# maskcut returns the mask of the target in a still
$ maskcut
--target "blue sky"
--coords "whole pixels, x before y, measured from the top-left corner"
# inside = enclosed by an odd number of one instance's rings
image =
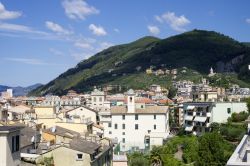
[[[12,86],[25,86],[37,83],[46,83],[58,76],[61,73],[74,66],[79,62],[110,46],[130,42],[142,37],[152,35],[160,38],[164,38],[197,28],[198,29],[212,30],[223,33],[230,36],[239,41],[250,41],[250,12],[249,8],[250,4],[249,0],[236,1],[230,0],[187,0],[125,0],[123,1],[113,0],[20,0],[0,0],[0,76],[1,74],[0,84]]]

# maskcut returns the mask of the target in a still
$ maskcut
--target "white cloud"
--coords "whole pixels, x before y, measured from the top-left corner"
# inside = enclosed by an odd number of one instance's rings
[[[0,30],[5,31],[18,32],[33,33],[42,34],[46,35],[47,33],[45,32],[33,30],[32,28],[27,26],[17,24],[1,23],[0,21]]]
[[[64,53],[56,49],[52,48],[50,48],[49,51],[53,54],[59,56],[64,56]]]
[[[149,32],[153,34],[154,35],[156,35],[160,33],[160,29],[156,26],[152,26],[150,25],[146,28],[148,28]]]
[[[49,63],[46,63],[38,59],[26,58],[5,58],[5,60],[17,62],[28,64],[35,65],[46,65]]]
[[[94,35],[99,36],[103,36],[107,35],[107,33],[103,27],[101,26],[97,26],[93,24],[90,24],[89,26],[89,30],[91,30]]]
[[[176,16],[174,12],[167,12],[160,16],[155,16],[156,20],[162,23],[163,21],[167,23],[173,30],[180,32],[186,31],[185,26],[191,23],[190,20],[187,19],[184,15],[178,16]]]
[[[97,14],[99,13],[99,9],[98,11],[95,7],[89,5],[83,0],[65,0],[62,2],[62,6],[64,7],[66,15],[71,19],[79,19],[84,20],[88,15]]]
[[[117,33],[120,33],[120,30],[116,28],[113,30]]]
[[[19,17],[23,14],[20,12],[14,11],[10,11],[6,10],[4,5],[0,2],[0,20],[3,20],[14,19]]]
[[[68,35],[74,33],[70,31],[66,29],[65,29],[61,26],[60,25],[50,21],[46,21],[45,24],[48,29],[54,32],[59,34],[63,34]]]
[[[92,45],[84,41],[78,41],[74,43],[74,46],[80,48],[91,50],[95,49],[92,47],[94,46],[90,46]]]
[[[246,21],[246,23],[250,24],[250,18],[247,18]]]
[[[163,23],[163,21],[161,17],[157,15],[156,14],[155,18],[158,22]]]

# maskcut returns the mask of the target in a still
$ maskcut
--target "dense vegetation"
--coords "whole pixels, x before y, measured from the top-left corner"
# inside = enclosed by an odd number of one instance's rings
[[[129,161],[129,166],[141,166],[139,165],[148,166],[151,164],[161,164],[164,166],[180,166],[188,164],[189,165],[199,166],[208,165],[225,165],[225,164],[231,155],[235,147],[235,146],[227,141],[217,132],[213,132],[211,133],[206,133],[200,137],[190,136],[178,136],[171,139],[163,146],[155,147],[150,152],[149,154],[144,154],[137,152],[128,155]]]
[[[225,78],[218,84],[228,85],[227,81],[238,82],[239,79],[244,80],[239,83],[244,86],[250,82],[250,73],[247,67],[250,62],[250,47],[221,34],[212,31],[195,30],[161,40],[153,37],[145,37],[129,44],[120,45],[111,47],[81,62],[74,68],[70,69],[49,83],[35,90],[29,94],[38,95],[42,95],[50,93],[63,94],[69,89],[73,89],[79,92],[89,90],[94,86],[102,86],[108,84],[119,84],[131,88],[144,87],[150,83],[158,83],[171,82],[173,76],[168,76],[157,78],[145,74],[145,70],[151,66],[154,66],[154,69],[166,68],[170,69],[177,68],[181,70],[183,66],[186,67],[192,71],[198,73],[195,79],[208,74],[210,68],[213,67],[216,72],[234,72],[234,75],[229,75],[233,79]],[[191,72],[186,74],[178,74],[176,79],[187,79]]]

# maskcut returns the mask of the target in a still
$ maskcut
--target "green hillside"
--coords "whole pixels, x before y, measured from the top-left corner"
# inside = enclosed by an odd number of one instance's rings
[[[58,77],[47,84],[31,92],[30,95],[44,95],[50,93],[54,93],[59,95],[64,94],[71,89],[75,90],[79,92],[90,90],[95,86],[100,86],[108,84],[119,84],[128,88],[144,88],[153,83],[157,83],[166,86],[170,85],[172,78],[171,76],[162,76],[146,75],[144,71],[152,65],[156,69],[166,68],[171,69],[176,68],[180,70],[184,67],[187,67],[188,71],[187,73],[177,75],[177,80],[184,79],[188,79],[196,81],[204,75],[207,75],[210,68],[213,67],[216,72],[225,73],[233,73],[233,79],[227,79],[230,80],[234,80],[235,83],[239,82],[243,85],[249,85],[250,81],[250,74],[246,66],[250,63],[250,48],[244,44],[234,40],[229,37],[223,35],[212,31],[194,30],[185,33],[164,39],[160,39],[153,37],[145,37],[131,43],[111,47],[81,62],[74,68],[70,69]],[[135,69],[140,66],[140,71]],[[230,78],[232,74],[228,74]]]

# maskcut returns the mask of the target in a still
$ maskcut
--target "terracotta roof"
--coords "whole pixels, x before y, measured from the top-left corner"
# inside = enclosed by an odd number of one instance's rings
[[[115,106],[111,107],[111,114],[163,114],[167,113],[168,109],[168,106],[146,106],[146,108],[142,109],[135,109],[135,112],[133,113],[128,113],[127,110],[126,106]]]
[[[166,104],[173,103],[173,101],[169,99],[163,99],[158,101],[160,102],[158,103],[162,104]]]

